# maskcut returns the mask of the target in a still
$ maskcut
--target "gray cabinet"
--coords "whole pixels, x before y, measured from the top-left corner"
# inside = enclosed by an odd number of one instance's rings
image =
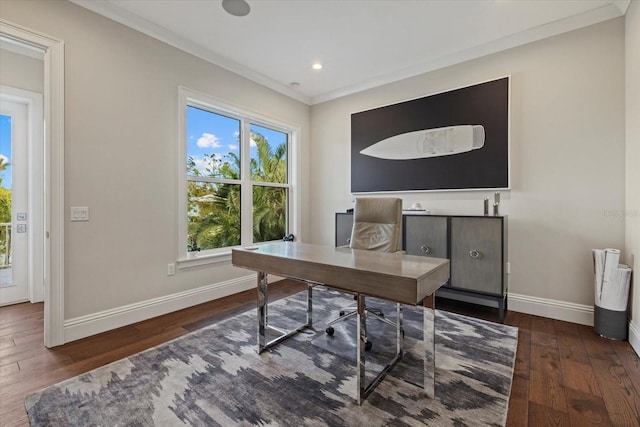
[[[451,217],[451,285],[461,289],[466,289],[500,295],[502,291],[503,271],[502,260],[503,256],[502,249],[502,223],[501,218],[483,217]]]
[[[448,247],[448,216],[416,215],[405,215],[403,219],[403,248],[408,254],[415,255],[422,255],[439,258],[449,258]]]
[[[353,213],[336,213],[335,228],[335,246],[345,246],[349,245],[352,230],[353,222]]]
[[[450,259],[451,271],[450,280],[442,289],[442,294],[449,296],[471,297],[472,300],[488,300],[497,302],[500,321],[503,323],[507,300],[507,277],[506,273],[507,251],[507,216],[461,216],[439,215],[408,215],[403,215],[403,248],[408,254]],[[353,213],[336,213],[336,245],[348,245],[353,221]]]

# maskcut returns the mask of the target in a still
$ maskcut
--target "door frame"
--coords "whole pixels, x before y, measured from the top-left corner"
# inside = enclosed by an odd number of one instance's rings
[[[44,129],[43,106],[43,94],[4,85],[0,85],[0,99],[18,104],[26,105],[27,111],[27,170],[28,182],[27,186],[28,202],[27,216],[28,232],[28,257],[26,261],[28,272],[27,280],[28,292],[28,298],[31,303],[44,301],[44,247],[45,239],[44,216],[44,156],[43,133]]]
[[[64,282],[64,116],[64,41],[34,31],[16,24],[0,19],[0,35],[16,41],[37,47],[44,51],[44,163],[45,167],[44,202],[44,225],[45,235],[44,256],[44,342],[46,348],[64,344],[64,305],[65,301]]]

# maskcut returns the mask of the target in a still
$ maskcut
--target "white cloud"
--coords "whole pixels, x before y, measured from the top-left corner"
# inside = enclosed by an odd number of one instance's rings
[[[238,148],[238,146],[233,144],[231,145],[230,145],[227,147],[231,150],[237,150]]]
[[[192,158],[194,162],[195,168],[199,171],[201,175],[206,176],[209,174],[208,169],[217,169],[218,165],[222,159],[220,155],[216,154],[213,161],[208,157],[206,158],[197,156],[193,156]]]
[[[254,139],[252,137],[250,140],[250,146],[252,147],[256,147],[257,145]]]
[[[5,155],[0,154],[0,163],[4,163],[4,162],[8,163],[9,161],[8,157],[4,156]]]
[[[197,141],[197,146],[200,148],[218,148],[221,146],[219,138],[213,134],[207,133],[203,133],[201,137]]]

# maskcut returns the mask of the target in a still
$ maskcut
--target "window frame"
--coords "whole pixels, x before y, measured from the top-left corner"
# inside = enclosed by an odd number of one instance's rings
[[[231,250],[235,247],[268,243],[253,243],[253,186],[264,186],[288,189],[287,210],[287,233],[297,234],[299,217],[299,209],[297,193],[298,137],[301,131],[298,127],[220,100],[208,95],[181,86],[179,87],[178,154],[178,250],[177,262],[180,269],[215,263],[227,263],[231,261]],[[239,181],[217,178],[204,178],[194,180],[200,182],[230,183],[241,185],[241,245],[193,252],[187,250],[188,243],[187,184],[195,179],[189,179],[187,172],[187,106],[193,107],[240,120],[241,124],[240,153],[241,164]],[[251,180],[249,141],[251,123],[252,124],[288,134],[287,161],[287,183],[276,183]]]

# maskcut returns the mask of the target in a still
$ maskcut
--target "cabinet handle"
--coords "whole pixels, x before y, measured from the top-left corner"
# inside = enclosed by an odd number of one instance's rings
[[[481,253],[479,250],[475,250],[475,249],[469,252],[470,257],[474,259],[478,259],[480,257]]]
[[[423,253],[425,254],[429,254],[431,252],[431,248],[429,246],[423,245],[420,248]]]

